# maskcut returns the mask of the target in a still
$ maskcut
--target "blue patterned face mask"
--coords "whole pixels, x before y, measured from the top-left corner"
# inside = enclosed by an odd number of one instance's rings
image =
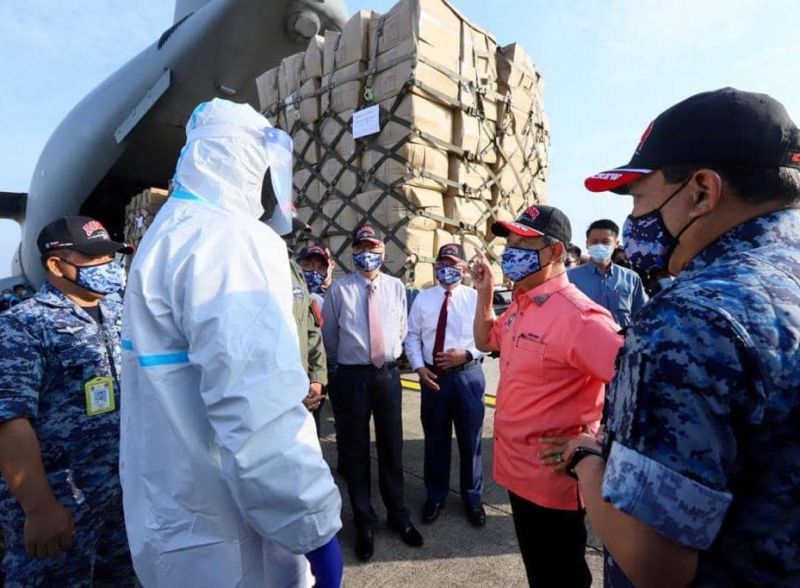
[[[642,272],[658,269],[665,269],[674,250],[678,244],[680,237],[698,217],[688,223],[677,236],[673,236],[666,227],[661,210],[669,202],[688,184],[688,179],[676,190],[656,209],[646,214],[635,217],[629,215],[624,224],[623,229],[624,251],[634,268]]]
[[[113,260],[103,264],[91,266],[80,266],[64,261],[77,269],[77,275],[74,283],[94,293],[105,295],[118,292],[124,288],[126,279],[124,269],[119,262]]]
[[[542,268],[539,254],[539,250],[531,250],[518,248],[507,246],[502,254],[501,263],[502,270],[504,275],[513,282],[517,282],[541,270]]]
[[[436,266],[435,270],[437,281],[443,286],[448,286],[454,284],[462,279],[463,276],[462,271],[455,267],[447,265]]]
[[[319,272],[314,270],[305,270],[303,273],[309,292],[318,294],[322,294],[322,285],[325,280],[325,276]]]
[[[383,254],[370,251],[361,251],[363,252],[353,254],[353,260],[355,265],[358,270],[366,272],[370,272],[380,268],[383,262]]]

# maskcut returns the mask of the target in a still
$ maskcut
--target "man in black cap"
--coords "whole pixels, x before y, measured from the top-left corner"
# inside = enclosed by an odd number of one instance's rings
[[[483,354],[476,348],[472,328],[477,299],[475,289],[461,285],[467,265],[463,247],[458,244],[446,244],[441,247],[436,258],[435,272],[438,285],[423,291],[415,298],[410,312],[408,334],[405,341],[406,354],[412,367],[419,375],[422,387],[421,416],[425,438],[424,475],[427,498],[422,515],[423,523],[432,523],[437,519],[449,493],[450,479],[451,438],[454,426],[459,450],[461,497],[468,520],[473,526],[482,527],[487,520],[481,501],[483,482],[481,451],[482,428],[485,409],[484,404],[485,378],[481,366]]]
[[[514,283],[513,303],[496,319],[492,308],[493,280],[491,270],[482,253],[472,272],[478,296],[474,325],[475,344],[480,351],[500,351],[500,381],[495,412],[494,479],[508,490],[517,537],[530,584],[536,586],[590,587],[591,575],[585,560],[586,535],[583,505],[576,482],[563,473],[565,444],[582,430],[598,431],[606,384],[614,374],[614,359],[623,340],[609,312],[589,299],[568,280],[564,263],[566,248],[572,238],[569,219],[557,208],[537,204],[528,208],[514,221],[497,221],[491,226],[494,234],[508,239],[502,258],[503,274]]]
[[[627,334],[616,377],[609,390],[607,432],[603,441],[582,434],[571,442],[568,470],[578,476],[590,517],[608,552],[606,581],[614,586],[638,585],[697,586],[747,585],[796,586],[800,581],[800,483],[800,427],[800,352],[800,131],[781,104],[769,96],[726,88],[693,96],[664,111],[649,125],[629,164],[586,179],[588,190],[632,193],[634,208],[623,229],[624,245],[632,264],[640,271],[666,270],[677,278],[643,308]]]
[[[133,252],[126,245],[112,241],[101,223],[85,216],[62,217],[45,227],[37,240],[48,280],[34,296],[0,317],[0,469],[4,478],[0,485],[0,520],[7,545],[2,567],[9,585],[90,586],[96,583],[120,586],[136,585],[125,532],[118,472],[119,438],[120,325],[122,308],[118,298],[108,296],[120,292],[124,284],[124,271],[113,255]]]
[[[337,425],[337,447],[353,510],[357,530],[356,555],[362,561],[370,560],[374,551],[373,530],[378,518],[371,504],[370,447],[370,416],[374,418],[378,459],[380,491],[387,510],[389,526],[410,546],[418,547],[423,544],[423,538],[410,522],[409,512],[404,502],[402,454],[402,407],[400,374],[397,365],[407,328],[406,294],[401,280],[380,272],[385,254],[385,246],[377,230],[369,224],[354,229],[352,236],[353,263],[356,271],[334,282],[327,294],[323,311],[323,337],[329,360],[336,365],[334,378],[328,386]]]

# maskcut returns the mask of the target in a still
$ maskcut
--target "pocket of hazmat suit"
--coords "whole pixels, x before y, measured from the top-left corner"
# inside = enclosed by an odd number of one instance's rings
[[[145,235],[131,267],[126,295],[123,325],[124,375],[122,386],[120,465],[127,533],[137,575],[145,587],[175,586],[208,587],[305,585],[307,566],[302,555],[327,543],[340,529],[341,498],[321,453],[312,417],[301,402],[309,387],[301,362],[292,310],[291,279],[285,244],[277,233],[260,221],[262,181],[271,162],[264,141],[270,123],[249,106],[215,99],[196,108],[187,126],[187,142],[177,164],[173,193]]]

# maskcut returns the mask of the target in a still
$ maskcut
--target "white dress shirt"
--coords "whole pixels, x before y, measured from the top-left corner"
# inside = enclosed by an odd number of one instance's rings
[[[413,303],[408,322],[408,333],[404,343],[406,355],[415,371],[426,364],[433,365],[433,351],[440,311],[445,297],[445,289],[439,285],[419,292]],[[444,351],[453,348],[469,350],[474,360],[484,355],[475,347],[473,325],[477,302],[477,291],[471,288],[459,284],[452,292],[448,305],[447,323],[445,332]]]
[[[331,364],[348,365],[367,365],[371,364],[368,305],[369,285],[375,286],[384,341],[385,359],[387,363],[396,361],[402,353],[407,326],[406,293],[403,283],[396,278],[380,272],[372,283],[360,273],[355,272],[333,282],[325,297],[325,303],[322,310],[323,318],[322,334],[328,360]]]

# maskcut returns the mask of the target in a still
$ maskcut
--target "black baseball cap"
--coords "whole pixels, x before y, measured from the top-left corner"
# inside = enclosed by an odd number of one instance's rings
[[[567,245],[571,242],[572,235],[570,222],[566,215],[557,208],[550,206],[537,204],[529,207],[515,221],[495,221],[491,227],[492,233],[498,236],[505,237],[512,233],[524,237],[536,237],[547,236],[555,239]]]
[[[455,243],[450,243],[442,246],[439,250],[436,259],[437,262],[449,259],[457,263],[461,261],[466,261],[466,256],[465,251],[462,245]]]
[[[667,165],[698,164],[728,164],[767,168],[788,167],[800,169],[800,132],[783,105],[769,95],[747,92],[728,87],[694,95],[664,111],[647,127],[629,163],[585,179],[585,187],[592,192],[610,191],[626,194],[628,184]]]
[[[128,254],[133,253],[134,248],[130,245],[112,240],[108,232],[100,222],[90,217],[84,216],[66,216],[53,221],[42,229],[37,240],[38,249],[42,255],[57,250],[69,250],[76,251],[90,257],[98,257],[118,252]]]
[[[304,259],[313,255],[318,255],[322,257],[325,263],[329,263],[330,259],[330,252],[324,247],[320,245],[311,245],[301,249],[296,258],[298,262]]]
[[[372,225],[364,224],[355,229],[352,234],[352,243],[355,244],[364,241],[369,241],[378,244],[382,244],[383,241],[379,232]]]

